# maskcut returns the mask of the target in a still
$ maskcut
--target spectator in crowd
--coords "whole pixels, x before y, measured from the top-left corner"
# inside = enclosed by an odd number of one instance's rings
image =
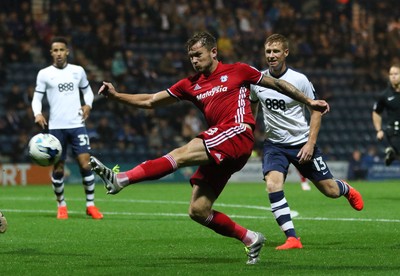
[[[363,165],[368,169],[372,167],[371,166],[382,161],[378,153],[377,147],[374,145],[370,145],[369,147],[368,145],[367,152],[364,154],[362,154],[362,161]]]
[[[107,116],[102,116],[104,117],[101,117],[98,123],[96,130],[97,133],[99,138],[100,147],[105,147],[111,142],[109,141],[114,141],[115,137],[114,138],[114,133],[111,122]]]
[[[111,72],[112,76],[116,81],[121,82],[125,79],[127,72],[127,68],[121,52],[119,51],[117,51],[114,55],[111,65]]]
[[[2,134],[13,135],[24,129],[27,124],[26,120],[20,116],[22,114],[15,109],[11,107],[6,107],[4,118],[5,125],[4,132],[2,132]]]
[[[26,103],[24,97],[25,97],[21,90],[20,84],[14,83],[11,88],[11,92],[7,98],[6,101],[6,107],[15,111],[17,111],[24,110],[26,107]]]
[[[365,180],[368,172],[368,168],[365,165],[363,161],[363,156],[362,152],[358,149],[357,149],[355,150],[354,150],[351,157],[349,161],[348,174],[347,178],[350,180]]]
[[[11,156],[11,162],[18,163],[24,163],[29,162],[28,151],[29,136],[27,135],[26,131],[22,131],[17,134],[17,138],[15,139],[11,139],[11,149],[12,147]]]
[[[128,72],[131,76],[136,77],[139,75],[138,64],[139,61],[138,60],[133,51],[134,50],[128,49],[127,48],[124,52],[124,58],[125,62]]]
[[[217,40],[218,49],[220,49],[221,57],[221,59],[225,62],[232,62],[236,59],[234,49],[234,44],[232,40],[226,33],[226,31],[222,30],[224,31],[221,31]]]
[[[203,130],[203,125],[202,121],[199,117],[198,111],[194,108],[189,108],[189,109],[185,116],[184,117],[182,124],[182,132],[181,134],[184,140],[187,142],[191,140],[199,133]]]
[[[136,66],[138,67],[138,80],[140,84],[140,86],[144,89],[155,89],[158,76],[158,75],[156,71],[149,62],[146,58],[141,58]]]
[[[151,157],[154,158],[158,156],[162,155],[165,147],[164,146],[162,136],[161,138],[160,127],[157,125],[156,125],[152,127],[150,131],[150,135],[152,138],[153,139],[149,139],[148,146],[151,152]]]
[[[160,75],[169,76],[173,76],[177,74],[178,73],[178,69],[174,66],[175,58],[174,60],[174,55],[172,51],[167,51],[162,57],[159,64],[158,69],[158,71]]]

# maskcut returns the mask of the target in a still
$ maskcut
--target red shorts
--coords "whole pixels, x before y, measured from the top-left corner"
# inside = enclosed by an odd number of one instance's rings
[[[244,125],[234,123],[232,124],[218,125],[207,130],[199,134],[197,137],[202,139],[209,154],[213,158],[214,162],[206,165],[201,165],[193,175],[190,180],[191,184],[204,185],[202,184],[212,185],[217,197],[219,196],[232,174],[240,170],[244,166],[251,155],[254,143],[254,138],[252,130]]]

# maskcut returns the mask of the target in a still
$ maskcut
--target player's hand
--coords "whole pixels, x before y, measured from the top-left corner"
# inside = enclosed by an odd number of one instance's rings
[[[298,154],[297,153],[297,157],[299,157],[299,163],[302,164],[306,163],[311,161],[314,151],[314,144],[312,144],[306,143],[300,150]]]
[[[383,140],[384,136],[384,131],[380,130],[381,131],[378,131],[376,136],[379,141],[382,140]]]
[[[111,97],[117,93],[117,92],[112,84],[113,83],[103,81],[103,85],[100,88],[98,92],[99,96],[101,94],[105,96],[106,97]]]
[[[82,121],[84,121],[89,117],[91,108],[89,105],[85,105],[81,107],[80,113],[82,116]]]
[[[330,111],[330,107],[328,103],[324,100],[312,100],[310,104],[310,107],[314,110],[318,111],[322,113],[321,115],[323,115]]]
[[[39,115],[36,115],[35,119],[35,123],[36,123],[43,129],[45,129],[47,125],[47,122],[45,118],[42,114],[37,114]]]

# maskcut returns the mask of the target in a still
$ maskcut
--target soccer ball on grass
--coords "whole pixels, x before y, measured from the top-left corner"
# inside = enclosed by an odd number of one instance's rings
[[[8,223],[7,225],[7,221],[5,217],[1,211],[0,214],[0,234],[5,233],[7,229]]]
[[[55,164],[59,160],[62,153],[62,147],[60,141],[54,136],[50,134],[39,133],[31,138],[28,146],[29,150],[29,155],[32,161],[37,164],[41,166],[49,166]]]

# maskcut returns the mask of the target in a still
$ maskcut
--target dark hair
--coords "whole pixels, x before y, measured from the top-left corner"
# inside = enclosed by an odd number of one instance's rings
[[[65,37],[57,36],[55,37],[53,37],[51,41],[50,46],[54,43],[63,43],[67,46],[68,46],[68,42],[66,38]]]
[[[288,39],[284,36],[280,34],[273,34],[266,38],[264,45],[277,42],[282,44],[283,45],[285,49],[289,49],[289,43]]]
[[[217,44],[215,37],[210,34],[210,33],[203,31],[202,32],[198,32],[193,35],[190,39],[188,39],[186,43],[186,47],[187,51],[189,51],[191,47],[195,44],[199,42],[201,42],[202,46],[203,46],[208,50],[210,50],[218,45]]]

